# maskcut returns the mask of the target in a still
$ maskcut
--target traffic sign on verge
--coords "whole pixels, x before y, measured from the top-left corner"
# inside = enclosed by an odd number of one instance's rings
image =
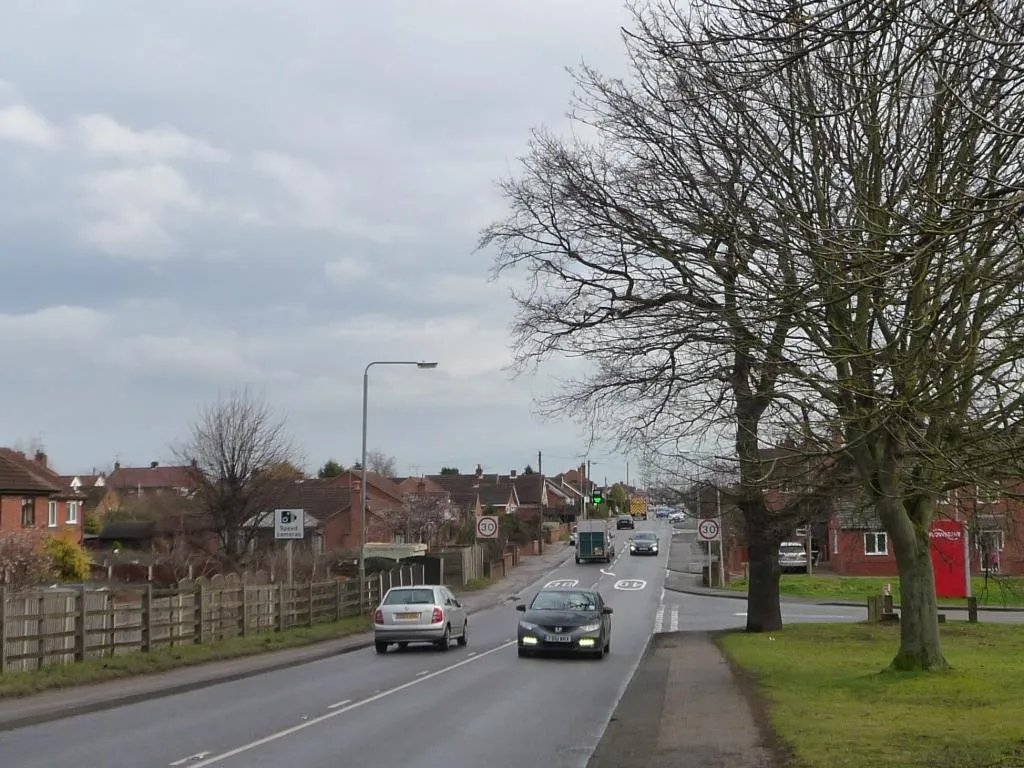
[[[498,518],[495,516],[482,516],[477,520],[476,527],[476,532],[477,538],[484,539],[492,539],[497,538],[499,527]]]
[[[716,519],[708,518],[703,518],[698,525],[698,534],[701,540],[706,541],[716,540],[719,536],[721,531],[719,523]]]
[[[274,527],[275,539],[300,540],[304,538],[304,509],[274,509]]]

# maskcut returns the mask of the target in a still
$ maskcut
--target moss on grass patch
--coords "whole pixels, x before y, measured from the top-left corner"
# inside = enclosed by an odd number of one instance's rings
[[[835,601],[866,601],[866,597],[881,594],[884,584],[890,584],[894,600],[898,605],[900,597],[899,577],[863,577],[793,574],[786,574],[781,577],[780,591],[783,596]],[[978,598],[979,606],[998,607],[1024,607],[1024,579],[1007,577],[988,578],[974,577],[972,581],[972,594]],[[745,579],[738,579],[727,584],[730,590],[746,592],[748,584]],[[966,600],[940,598],[941,605],[966,606]]]
[[[127,677],[165,672],[180,668],[299,647],[369,631],[370,625],[365,617],[353,617],[338,621],[291,629],[281,632],[268,632],[216,642],[163,649],[150,653],[137,652],[121,656],[92,659],[79,663],[48,666],[33,672],[16,672],[0,675],[0,699],[27,695],[45,690],[92,684]]]
[[[466,584],[455,588],[455,591],[461,592],[474,591],[485,589],[492,585],[491,580],[485,577],[479,577],[468,580]]]
[[[899,627],[876,625],[793,625],[773,634],[728,634],[718,641],[733,661],[751,674],[768,707],[771,721],[779,737],[793,753],[792,765],[801,768],[973,768],[1024,764],[1024,653],[1024,626],[953,622],[942,626],[943,651],[954,669],[940,673],[896,673],[884,671],[897,650]]]

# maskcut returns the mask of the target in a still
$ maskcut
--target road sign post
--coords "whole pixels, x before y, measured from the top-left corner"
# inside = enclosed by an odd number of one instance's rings
[[[499,523],[497,516],[481,516],[476,523],[476,535],[478,539],[498,539]]]
[[[724,554],[721,542],[721,525],[718,519],[714,518],[702,518],[699,523],[697,529],[699,539],[707,544],[707,586],[712,587],[712,571],[713,567],[712,546],[712,542],[719,541],[720,545],[719,550],[719,558],[722,559]],[[724,570],[724,563],[719,564]]]
[[[293,540],[303,540],[305,531],[304,520],[304,509],[274,509],[274,528],[275,540],[286,540],[287,582],[290,586],[293,582]]]

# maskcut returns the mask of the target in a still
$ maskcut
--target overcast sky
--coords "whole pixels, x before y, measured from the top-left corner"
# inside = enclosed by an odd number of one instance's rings
[[[564,69],[584,59],[612,75],[624,69],[619,27],[628,18],[620,0],[388,0],[176,0],[8,0],[0,30],[0,276],[0,384],[4,391],[0,443],[14,444],[41,439],[59,470],[67,472],[169,459],[171,442],[185,435],[199,407],[233,386],[250,383],[284,415],[310,469],[332,456],[346,464],[359,459],[362,366],[372,359],[432,359],[441,363],[436,372],[378,368],[371,373],[369,445],[398,457],[400,472],[435,472],[443,465],[499,471],[535,463],[540,449],[549,474],[577,464],[586,442],[575,425],[548,423],[534,416],[533,397],[553,386],[548,375],[513,381],[504,369],[510,357],[508,327],[513,308],[505,287],[488,283],[489,257],[472,253],[479,230],[505,210],[493,182],[513,170],[535,125],[563,128],[572,84]],[[597,449],[594,476],[621,477],[625,460]]]

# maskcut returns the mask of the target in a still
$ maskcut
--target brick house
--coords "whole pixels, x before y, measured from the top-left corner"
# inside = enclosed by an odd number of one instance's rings
[[[1006,575],[1024,575],[1024,504],[1017,497],[1024,492],[1024,483],[1006,484],[1002,493],[988,493],[971,485],[948,491],[938,502],[937,519],[959,520],[967,525],[971,542],[971,572],[977,575],[987,570]],[[889,538],[874,510],[849,500],[840,500],[829,524],[829,569],[840,575],[873,576],[896,576],[898,571]]]
[[[84,505],[85,495],[68,484],[49,464],[47,455],[39,450],[31,458],[19,451],[0,447],[0,531],[37,529],[68,538],[80,544],[83,540]]]
[[[446,489],[452,494],[453,500],[460,499],[465,503],[472,508],[472,516],[477,517],[490,507],[497,513],[513,513],[519,508],[519,500],[512,477],[485,473],[479,464],[473,474],[448,474],[428,475],[428,479]]]
[[[306,526],[306,545],[317,553],[359,548],[361,524],[358,484],[352,483],[350,477],[339,483],[337,478],[274,481],[267,487],[263,511],[257,523],[259,545],[270,546],[273,541],[273,509],[303,509]],[[395,501],[368,482],[367,501],[367,541],[388,543],[394,540],[394,533],[387,515]]]

